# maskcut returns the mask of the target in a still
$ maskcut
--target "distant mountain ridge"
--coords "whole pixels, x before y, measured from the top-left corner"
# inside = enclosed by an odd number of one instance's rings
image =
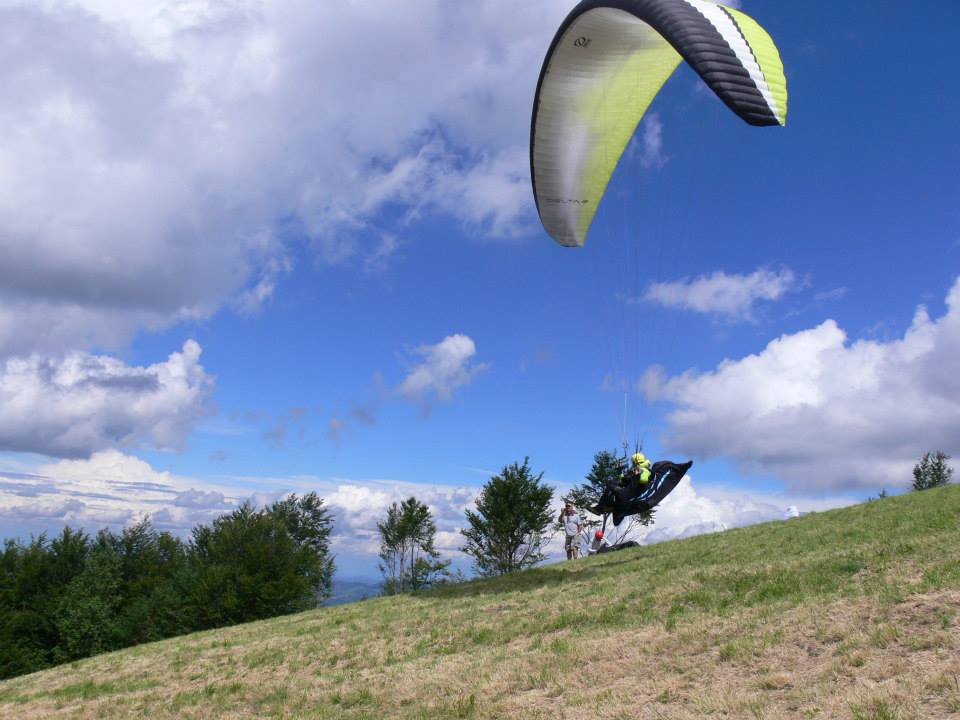
[[[321,604],[326,607],[339,605],[378,596],[380,592],[380,583],[369,580],[359,579],[345,579],[341,580],[334,577],[332,584],[332,595]]]

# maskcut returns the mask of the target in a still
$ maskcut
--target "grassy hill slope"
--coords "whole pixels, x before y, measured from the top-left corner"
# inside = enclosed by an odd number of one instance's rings
[[[0,717],[163,718],[584,718],[847,718],[869,720],[949,717],[960,714],[960,487],[948,487],[833,511],[544,567],[505,578],[467,583],[416,596],[382,598],[153,643],[0,683]]]

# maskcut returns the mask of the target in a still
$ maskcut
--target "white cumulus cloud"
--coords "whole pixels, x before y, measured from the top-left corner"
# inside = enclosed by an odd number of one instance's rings
[[[527,151],[529,108],[543,53],[568,4],[559,1],[452,3],[430,0],[378,4],[251,0],[201,0],[160,4],[146,0],[10,0],[0,8],[0,126],[10,130],[0,134],[0,356],[122,345],[139,329],[161,327],[184,317],[207,317],[226,303],[246,313],[267,302],[295,255],[281,237],[302,236],[317,255],[333,262],[357,256],[375,266],[384,263],[394,247],[385,234],[428,214],[446,214],[484,236],[511,236],[536,222],[530,195]],[[378,214],[399,208],[401,221],[381,228]]]
[[[108,448],[145,446],[164,449],[179,448],[195,423],[206,415],[208,398],[213,382],[200,363],[201,348],[195,341],[187,341],[180,352],[172,353],[166,361],[143,367],[134,367],[110,357],[74,352],[55,360],[36,355],[8,358],[0,364],[0,449],[38,453],[55,457],[81,457]]]
[[[651,284],[644,295],[643,300],[671,308],[716,315],[730,321],[748,321],[752,319],[756,302],[763,300],[772,301],[797,288],[797,279],[792,271],[785,269],[775,272],[763,267],[749,274],[731,274],[721,271],[691,279]]]
[[[934,320],[922,305],[902,338],[887,342],[863,339],[852,342],[834,320],[827,320],[816,327],[772,340],[760,353],[725,361],[712,371],[668,377],[660,371],[645,376],[647,392],[675,403],[664,440],[670,451],[703,458],[720,457],[733,459],[746,471],[772,475],[788,483],[795,491],[813,493],[836,488],[855,489],[902,488],[911,482],[911,467],[924,452],[940,449],[954,456],[960,451],[960,376],[957,372],[957,359],[960,355],[960,279],[948,293],[946,314]]]
[[[427,408],[434,401],[448,401],[456,389],[468,385],[476,375],[485,369],[487,365],[475,363],[476,345],[468,335],[457,334],[446,337],[436,345],[422,345],[415,349],[414,353],[424,360],[411,369],[397,390],[402,396]]]

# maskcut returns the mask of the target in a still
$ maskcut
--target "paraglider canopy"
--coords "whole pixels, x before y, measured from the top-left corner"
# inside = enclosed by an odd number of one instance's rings
[[[753,19],[738,10],[706,0],[582,0],[559,27],[544,60],[534,100],[530,144],[531,175],[538,212],[546,231],[561,245],[582,246],[610,178],[637,125],[661,87],[683,58],[732,111],[751,125],[785,125],[787,109],[786,81],[778,50],[769,35]]]

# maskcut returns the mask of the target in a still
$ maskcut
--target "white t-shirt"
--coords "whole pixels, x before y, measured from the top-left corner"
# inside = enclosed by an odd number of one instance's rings
[[[581,524],[581,518],[575,513],[568,515],[564,513],[564,528],[567,536],[573,536],[578,534]]]
[[[590,546],[590,550],[593,554],[601,548],[610,544],[608,540],[605,537],[601,538],[595,538],[591,542]]]

